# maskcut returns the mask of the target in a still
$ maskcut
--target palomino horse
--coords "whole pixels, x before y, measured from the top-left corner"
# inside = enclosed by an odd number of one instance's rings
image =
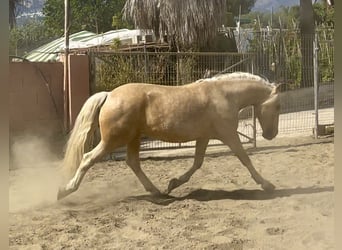
[[[251,161],[241,144],[237,131],[238,125],[238,112],[246,106],[254,105],[257,117],[263,131],[263,137],[270,140],[277,135],[280,106],[278,86],[258,76],[247,73],[237,72],[200,80],[183,86],[165,86],[137,83],[123,85],[110,92],[101,92],[92,96],[86,101],[77,118],[66,148],[63,167],[68,173],[68,183],[59,189],[57,198],[60,199],[77,190],[87,170],[104,156],[119,147],[127,145],[127,154],[126,163],[131,168],[146,190],[154,194],[161,194],[141,169],[139,155],[140,139],[142,135],[169,142],[183,142],[196,140],[196,145],[194,162],[191,168],[181,176],[170,181],[166,193],[170,193],[174,189],[188,181],[195,171],[201,167],[207,146],[210,139],[218,139],[228,146],[232,151],[247,168],[255,182],[268,192],[276,187],[260,175],[253,166]],[[97,146],[90,151],[89,145],[92,145],[92,135],[99,124],[101,140]]]

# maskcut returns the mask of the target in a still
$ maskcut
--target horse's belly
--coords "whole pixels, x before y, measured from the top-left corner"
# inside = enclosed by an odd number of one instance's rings
[[[149,133],[145,133],[143,134],[151,138],[167,142],[186,142],[195,140],[199,138],[199,136],[191,136],[178,133],[165,133],[155,132],[151,132]]]
[[[199,138],[204,137],[207,133],[205,127],[200,124],[196,123],[186,124],[177,124],[171,123],[161,122],[157,124],[148,124],[142,133],[150,137],[164,141],[173,142],[183,142],[195,140]]]

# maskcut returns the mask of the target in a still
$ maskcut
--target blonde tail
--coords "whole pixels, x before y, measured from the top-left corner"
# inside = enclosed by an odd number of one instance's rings
[[[80,112],[77,117],[66,146],[66,149],[62,167],[62,173],[65,178],[71,178],[75,173],[81,162],[84,153],[90,150],[93,145],[93,139],[95,130],[98,125],[98,117],[99,111],[107,97],[108,92],[99,92],[90,97],[84,104]]]

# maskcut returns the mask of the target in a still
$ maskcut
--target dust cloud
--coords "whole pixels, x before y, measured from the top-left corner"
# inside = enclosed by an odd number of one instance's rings
[[[13,212],[46,205],[56,202],[56,196],[59,184],[61,183],[61,176],[59,172],[59,168],[61,163],[61,157],[55,152],[53,152],[51,145],[46,139],[35,136],[22,136],[13,139],[11,146],[10,184],[9,191],[9,211]]]

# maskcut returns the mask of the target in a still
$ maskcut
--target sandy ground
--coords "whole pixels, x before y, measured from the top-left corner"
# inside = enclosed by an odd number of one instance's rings
[[[278,187],[272,194],[264,193],[254,182],[247,171],[226,147],[209,147],[203,166],[190,181],[172,192],[170,197],[158,198],[152,197],[146,193],[137,179],[123,161],[107,161],[96,164],[87,174],[79,190],[60,202],[55,201],[58,182],[56,171],[57,159],[32,166],[32,162],[22,162],[20,168],[10,171],[10,249],[268,249],[334,249],[334,211],[334,153],[333,138],[315,140],[310,137],[300,138],[278,138],[271,141],[260,141],[256,150],[248,148],[248,152],[258,172]],[[162,191],[166,188],[169,180],[182,174],[192,165],[193,148],[175,151],[141,152],[142,166],[146,173]]]

